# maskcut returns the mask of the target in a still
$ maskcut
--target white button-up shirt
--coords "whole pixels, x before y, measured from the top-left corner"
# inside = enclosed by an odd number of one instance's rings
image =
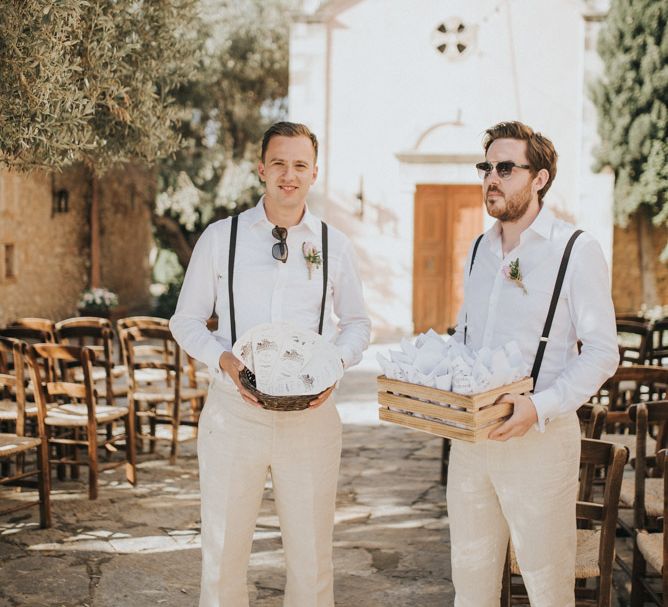
[[[564,249],[574,230],[573,226],[556,218],[548,209],[543,208],[534,221],[521,235],[519,245],[504,257],[502,250],[501,226],[498,221],[482,238],[469,276],[472,246],[465,265],[465,300],[459,315],[455,339],[462,342],[466,316],[468,325],[466,342],[475,350],[485,347],[495,348],[513,340],[517,342],[527,364],[532,368],[546,319]],[[614,308],[612,303],[608,269],[600,245],[590,234],[582,233],[574,244],[534,393],[531,397],[537,410],[539,429],[544,430],[545,423],[556,416],[575,410],[595,393],[603,382],[615,372],[619,361]],[[518,258],[520,270],[527,293],[504,275],[504,267]],[[577,339],[583,342],[581,355],[577,350]]]
[[[288,229],[287,241],[289,253],[286,264],[272,258],[272,246],[278,242],[272,235],[273,224],[268,222],[262,198],[257,206],[239,215],[233,281],[237,338],[257,324],[287,320],[300,327],[318,332],[323,286],[322,266],[312,268],[311,277],[302,250],[303,242],[313,243],[322,253],[322,222],[306,209],[301,223]],[[231,224],[229,218],[209,225],[198,240],[189,263],[175,313],[170,321],[170,328],[177,341],[190,355],[206,364],[212,373],[220,373],[219,360],[222,353],[232,349],[228,287],[228,264]],[[328,281],[323,331],[323,336],[337,345],[345,368],[358,363],[370,339],[370,321],[365,309],[361,282],[357,271],[352,244],[342,232],[328,226]],[[218,329],[212,333],[205,326],[214,309],[218,317]],[[338,326],[332,314],[332,310],[338,319]]]

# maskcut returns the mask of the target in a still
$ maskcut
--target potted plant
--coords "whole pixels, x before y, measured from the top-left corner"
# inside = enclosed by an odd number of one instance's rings
[[[77,304],[77,308],[80,316],[95,316],[109,318],[112,309],[118,305],[118,296],[113,292],[105,288],[90,288],[83,291]]]

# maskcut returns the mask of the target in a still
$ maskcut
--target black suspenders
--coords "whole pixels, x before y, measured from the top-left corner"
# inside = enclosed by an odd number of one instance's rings
[[[476,239],[472,253],[472,256],[469,269],[469,277],[472,271],[473,266],[479,245],[484,235],[484,232]],[[467,312],[465,316],[464,335],[464,345],[466,345],[467,335]]]
[[[563,254],[556,281],[548,313],[538,348],[531,374],[535,388],[549,336],[555,313],[572,249],[576,239],[582,234],[583,230],[576,230],[568,241]]]
[[[541,338],[538,347],[531,374],[535,388],[539,374],[557,306],[570,257],[573,246],[576,240],[583,232],[582,230],[576,230],[570,238],[563,253],[553,292],[551,301]],[[483,235],[480,235],[477,239],[474,246],[469,272],[469,276],[472,270],[477,250]],[[464,339],[464,344],[466,344],[467,330],[467,316],[465,316]]]
[[[234,266],[238,225],[238,214],[232,217],[228,263],[228,288],[231,338],[233,346],[236,341],[236,328],[234,304],[233,283]],[[322,334],[324,319],[327,292],[328,272],[328,231],[326,222],[321,222],[322,228],[322,254],[323,286],[319,325],[318,333]]]
[[[235,260],[236,243],[238,224],[238,215],[234,215],[232,219],[229,249],[228,264],[228,285],[229,307],[230,319],[231,341],[232,345],[234,345],[236,341],[236,328],[234,304],[233,289],[234,259]]]

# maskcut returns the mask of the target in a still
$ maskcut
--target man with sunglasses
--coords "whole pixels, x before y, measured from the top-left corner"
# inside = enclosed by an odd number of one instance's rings
[[[455,337],[475,350],[499,347],[516,340],[526,363],[533,366],[534,392],[528,395],[506,395],[501,399],[514,404],[512,416],[489,434],[489,440],[471,444],[453,440],[449,463],[447,499],[452,545],[451,558],[456,607],[498,607],[503,569],[510,537],[532,607],[566,607],[574,605],[576,534],[575,506],[577,493],[581,434],[576,411],[615,371],[619,361],[614,311],[611,297],[608,268],[600,246],[593,237],[556,218],[542,203],[556,173],[557,154],[550,140],[520,122],[506,122],[487,129],[484,144],[486,160],[477,165],[487,212],[497,220],[494,226],[472,244],[465,268],[465,294]],[[578,356],[577,340],[583,343]]]
[[[255,397],[240,384],[239,375],[244,365],[231,353],[234,337],[261,323],[284,321],[318,332],[336,344],[345,368],[358,363],[369,342],[370,327],[351,243],[343,233],[324,224],[309,211],[305,199],[317,176],[317,138],[305,125],[280,121],[264,133],[258,172],[266,191],[255,208],[209,226],[198,241],[189,264],[175,314],[169,324],[176,339],[189,354],[209,365],[213,378],[209,395],[199,422],[198,449],[202,510],[202,573],[199,607],[248,607],[247,570],[255,525],[263,494],[267,470],[271,470],[274,500],[280,521],[287,571],[284,605],[288,607],[333,607],[332,538],[337,481],[341,449],[341,423],[331,395],[333,386],[312,401],[305,411],[276,412],[262,409]],[[212,333],[205,325],[214,310],[218,315],[218,329]]]

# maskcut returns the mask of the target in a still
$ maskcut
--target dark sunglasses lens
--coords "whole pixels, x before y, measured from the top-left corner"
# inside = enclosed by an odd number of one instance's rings
[[[287,229],[283,227],[279,227],[277,226],[273,228],[272,233],[273,237],[280,240],[285,241],[285,240],[287,236]]]
[[[496,167],[497,172],[499,176],[504,179],[510,176],[515,165],[515,163],[511,162],[499,162]]]
[[[492,167],[491,163],[486,162],[482,162],[475,165],[478,172],[481,177],[485,177],[489,175],[493,167]]]
[[[283,242],[278,242],[273,245],[272,250],[272,254],[273,258],[279,261],[286,262],[288,255],[288,251],[287,244]]]

